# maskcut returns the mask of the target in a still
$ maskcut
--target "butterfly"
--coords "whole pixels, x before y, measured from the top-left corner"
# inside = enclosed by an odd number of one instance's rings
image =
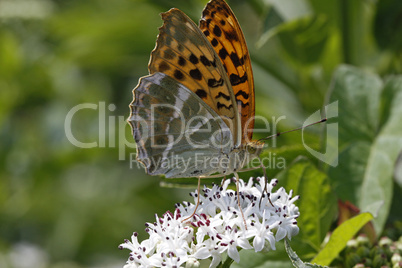
[[[235,174],[238,179],[237,173],[243,168],[250,158],[259,156],[263,146],[262,142],[252,141],[255,109],[255,98],[253,76],[250,58],[244,36],[235,15],[224,0],[211,0],[204,9],[198,26],[183,12],[175,8],[161,14],[164,24],[159,29],[159,34],[148,67],[150,74],[141,78],[133,91],[134,98],[130,105],[131,113],[128,121],[132,128],[132,132],[137,145],[137,160],[144,165],[147,173],[151,175],[163,175],[168,178],[205,177],[215,174],[226,175]]]

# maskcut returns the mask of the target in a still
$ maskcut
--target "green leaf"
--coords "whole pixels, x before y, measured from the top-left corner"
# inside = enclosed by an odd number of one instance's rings
[[[397,158],[402,150],[402,76],[392,78],[385,84],[384,92],[390,91],[394,92],[391,104],[390,114],[385,124],[379,133],[371,148],[361,190],[361,198],[358,204],[362,211],[375,212],[371,209],[372,204],[381,200],[385,203],[379,212],[378,216],[374,221],[374,226],[377,233],[381,233],[389,212],[392,200],[393,184],[393,175]],[[391,94],[384,94],[389,96]]]
[[[382,82],[378,76],[364,72],[356,68],[348,66],[342,66],[335,72],[331,90],[330,102],[339,101],[339,142],[341,149],[339,166],[329,168],[329,175],[333,181],[335,190],[341,199],[350,201],[355,204],[364,212],[376,213],[379,204],[383,202],[383,206],[374,222],[376,233],[380,234],[388,215],[392,198],[392,178],[395,162],[402,148],[402,110],[400,104],[402,100],[402,76],[390,77],[383,88]]]
[[[396,160],[396,165],[394,173],[395,181],[398,186],[402,189],[402,152],[401,152],[398,157],[397,162]]]
[[[280,30],[282,25],[287,25],[286,21],[287,22],[296,21],[301,18],[303,18],[312,14],[310,3],[306,0],[301,0],[296,2],[294,1],[273,1],[269,3],[270,5],[264,10],[266,10],[263,14],[263,33],[258,43],[259,47],[263,46],[270,38]],[[262,9],[261,5],[260,7],[256,7],[257,12]]]
[[[393,111],[395,103],[395,98],[398,98],[398,94],[400,94],[402,80],[402,76],[390,76],[386,78],[386,81],[384,89],[382,92],[381,97],[380,113],[381,117],[380,123],[380,127],[383,127],[384,125],[390,117]]]
[[[265,15],[263,27],[263,32],[266,32],[278,26],[284,22],[284,18],[282,16],[278,11],[276,8],[270,7],[272,8],[269,8]]]
[[[371,143],[364,141],[357,141],[346,146],[343,151],[340,152],[338,156],[339,162],[337,167],[333,167],[329,169],[328,174],[331,179],[333,179],[333,188],[337,194],[338,198],[342,200],[347,200],[356,205],[360,197],[360,191],[357,190],[360,189],[362,182],[362,176],[367,166],[367,157],[363,157],[369,155]]]
[[[370,213],[363,213],[359,215],[342,223],[332,234],[329,241],[321,252],[316,256],[312,262],[322,265],[329,265],[338,255],[343,249],[351,238],[368,222],[374,218]]]
[[[325,236],[328,231],[336,213],[336,199],[330,186],[328,177],[320,171],[309,161],[304,158],[298,158],[288,169],[278,175],[279,185],[284,187],[288,190],[293,189],[295,195],[300,195],[300,199],[297,203],[300,211],[300,216],[298,219],[298,225],[300,228],[300,234],[294,238],[296,248],[302,254],[311,257],[317,252]]]
[[[400,18],[402,14],[402,1],[387,0],[383,0],[378,2],[377,7],[378,7],[376,15],[374,21],[374,36],[378,45],[383,49],[391,49],[397,52],[401,52],[402,42],[402,35],[400,34],[402,30],[402,22]]]
[[[325,16],[314,16],[298,19],[281,25],[277,30],[278,36],[281,43],[287,54],[294,60],[302,64],[311,64],[318,61],[324,51],[329,35],[328,21]]]
[[[378,129],[379,121],[379,117],[378,113],[380,104],[380,97],[382,85],[381,79],[376,75],[364,72],[354,67],[342,65],[335,72],[330,90],[330,102],[339,101],[339,138],[341,147],[355,141],[373,141]]]

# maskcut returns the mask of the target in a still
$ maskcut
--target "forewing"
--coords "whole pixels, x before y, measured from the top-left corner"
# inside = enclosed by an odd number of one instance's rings
[[[229,78],[235,97],[237,103],[238,111],[241,117],[242,139],[242,143],[248,143],[252,138],[254,125],[255,101],[253,76],[249,54],[243,33],[237,20],[234,14],[228,5],[222,0],[211,0],[206,6],[203,12],[202,18],[200,21],[200,28],[209,41],[221,60]]]
[[[193,21],[187,17],[184,13],[177,9],[172,9],[165,13],[162,13],[163,25],[160,29],[155,48],[152,53],[149,65],[149,72],[152,74],[157,72],[161,72],[173,78],[196,94],[200,98],[220,116],[221,116],[233,134],[233,145],[239,145],[241,141],[241,126],[240,117],[237,110],[236,100],[228,77],[224,68],[218,56],[207,39]]]

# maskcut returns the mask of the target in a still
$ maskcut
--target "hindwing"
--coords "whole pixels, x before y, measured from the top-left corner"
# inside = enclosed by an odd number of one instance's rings
[[[148,174],[155,175],[163,174],[168,178],[190,177],[206,175],[221,171],[226,167],[218,165],[219,159],[229,153],[232,147],[232,135],[230,130],[221,118],[205,103],[200,100],[197,95],[174,79],[162,73],[157,72],[151,75],[141,78],[139,84],[133,91],[134,99],[130,105],[131,115],[128,121],[132,128],[134,138],[137,144],[137,158],[146,168]]]

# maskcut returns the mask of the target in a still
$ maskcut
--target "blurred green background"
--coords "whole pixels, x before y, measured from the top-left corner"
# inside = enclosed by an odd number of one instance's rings
[[[189,200],[188,189],[159,187],[160,178],[148,176],[130,158],[135,151],[129,127],[125,122],[129,114],[128,104],[132,101],[132,90],[140,77],[148,74],[147,64],[162,22],[158,14],[176,6],[198,22],[206,0],[116,0],[112,1],[96,0],[0,0],[0,267],[122,267],[127,259],[129,251],[119,251],[116,247],[137,230],[141,239],[145,239],[144,222],[154,222],[154,215],[174,209],[174,203]],[[398,0],[326,0],[286,0],[281,1],[257,0],[247,1],[234,0],[228,1],[239,20],[246,37],[252,60],[256,90],[256,114],[269,118],[287,116],[279,125],[281,131],[300,126],[307,117],[325,104],[333,73],[340,64],[345,63],[383,76],[401,73],[402,31],[402,2]],[[78,141],[96,144],[90,148],[76,147],[67,137],[65,129],[67,115],[74,107],[82,108],[72,115],[71,133]],[[282,136],[278,141],[279,148],[301,148],[300,132]],[[312,147],[320,145],[319,126],[308,130],[307,140]],[[264,137],[265,133],[258,133],[255,137]]]

